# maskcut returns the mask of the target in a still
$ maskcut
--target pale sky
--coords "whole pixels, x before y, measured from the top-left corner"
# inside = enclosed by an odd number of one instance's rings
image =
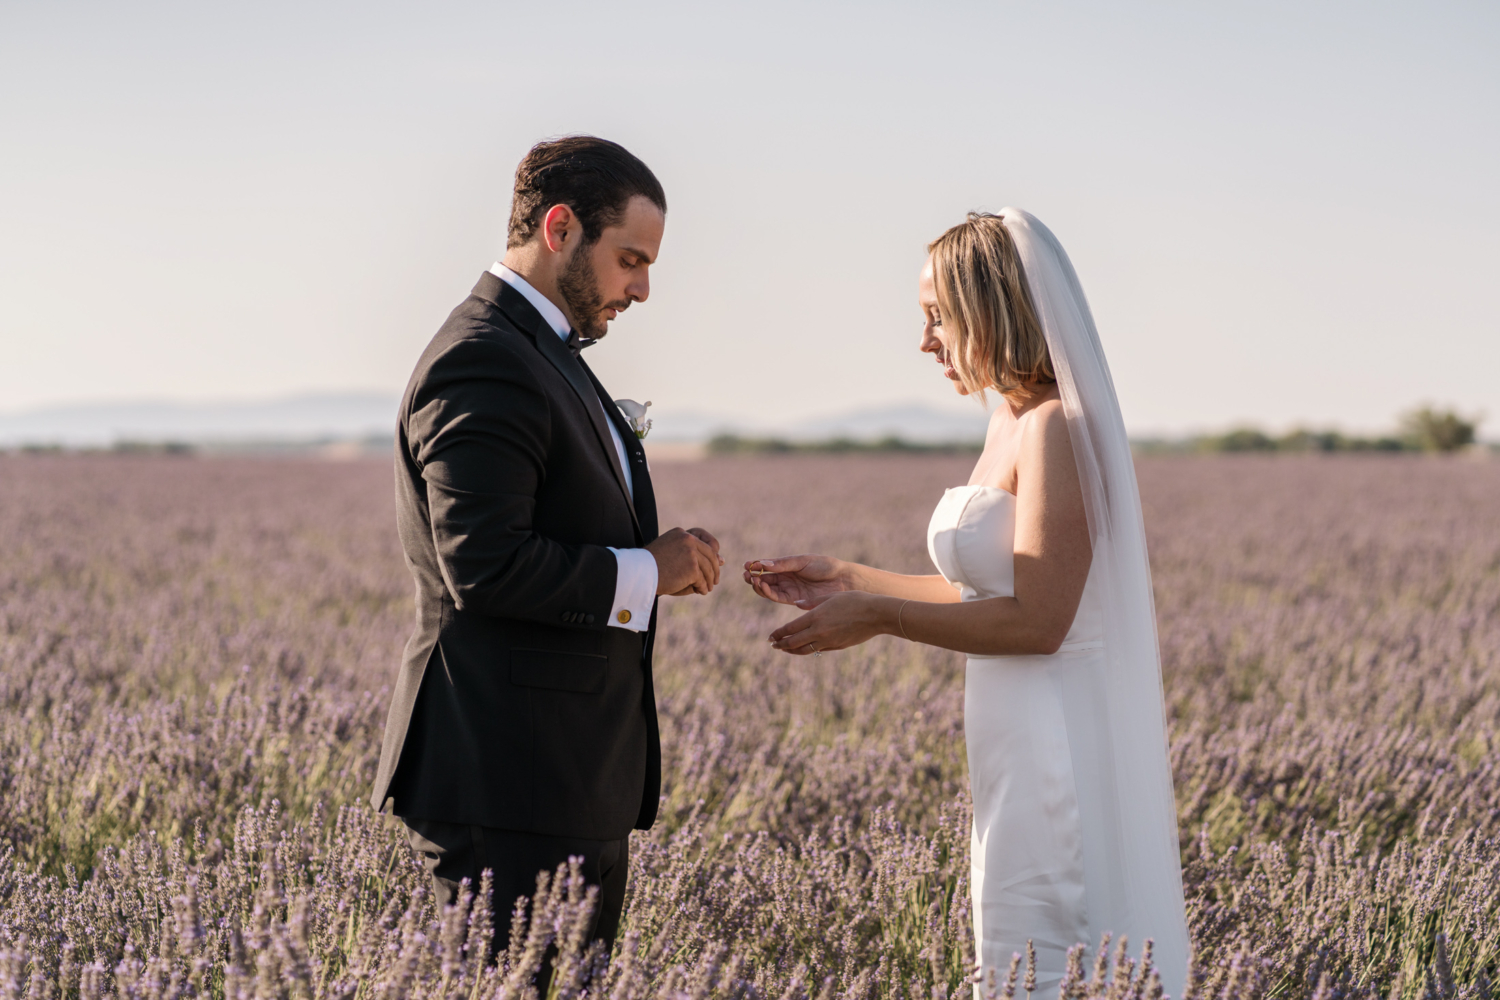
[[[305,391],[400,390],[425,342],[502,249],[514,166],[544,136],[587,131],[625,143],[663,180],[671,210],[650,301],[632,309],[587,357],[614,395],[655,400],[658,410],[791,419],[908,400],[957,407],[936,366],[917,353],[916,276],[928,241],[972,208],[1027,207],[1067,246],[1092,302],[1129,426],[1138,433],[1301,422],[1373,431],[1423,400],[1491,414],[1484,436],[1500,433],[1500,331],[1495,300],[1500,250],[1500,7],[1492,3],[767,3],[97,4],[0,1],[0,412],[78,401],[254,399]]]

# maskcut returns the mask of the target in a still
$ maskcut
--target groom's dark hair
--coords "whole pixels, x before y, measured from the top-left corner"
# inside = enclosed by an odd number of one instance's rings
[[[566,204],[572,209],[582,225],[585,246],[595,243],[604,229],[621,222],[630,199],[642,195],[666,213],[666,198],[660,182],[644,163],[617,143],[587,135],[574,135],[538,143],[525,156],[516,170],[513,202],[508,228],[507,249],[523,245],[535,236],[542,222],[543,213],[553,205]]]

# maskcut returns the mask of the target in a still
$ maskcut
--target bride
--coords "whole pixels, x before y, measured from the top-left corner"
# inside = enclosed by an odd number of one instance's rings
[[[745,580],[762,596],[806,612],[771,634],[774,647],[799,656],[846,648],[884,634],[967,653],[964,725],[974,810],[971,879],[976,947],[986,979],[1033,941],[1037,952],[1039,989],[1055,987],[1063,975],[1069,946],[1127,934],[1136,949],[1149,937],[1166,992],[1181,996],[1188,952],[1174,801],[1167,750],[1153,601],[1137,483],[1116,395],[1086,300],[1068,258],[1051,231],[1025,211],[1007,207],[998,215],[974,213],[932,242],[918,288],[924,321],[921,350],[933,355],[960,394],[1000,394],[981,455],[968,484],[947,490],[931,518],[927,547],[940,575],[907,576],[816,554],[754,560],[745,565]]]

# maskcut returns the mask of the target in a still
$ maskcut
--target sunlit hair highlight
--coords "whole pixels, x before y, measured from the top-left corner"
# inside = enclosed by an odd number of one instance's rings
[[[992,388],[1007,396],[1029,397],[1057,381],[1049,351],[1027,290],[1024,272],[1014,242],[998,215],[970,211],[965,221],[947,230],[929,245],[939,309],[951,362],[965,389],[983,399],[985,391]]]

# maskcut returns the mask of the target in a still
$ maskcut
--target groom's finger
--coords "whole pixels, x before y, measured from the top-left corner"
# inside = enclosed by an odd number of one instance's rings
[[[720,580],[720,568],[722,561],[712,547],[695,535],[698,540],[695,548],[698,559],[706,580],[710,582],[710,586],[717,586]]]
[[[717,558],[719,555],[721,546],[716,537],[704,529],[696,528],[689,529],[689,533],[698,538],[710,547]],[[718,564],[723,565],[723,561],[721,557]]]
[[[719,559],[710,547],[700,539],[693,535],[693,553],[700,576],[706,588],[701,592],[707,594],[719,581]]]

